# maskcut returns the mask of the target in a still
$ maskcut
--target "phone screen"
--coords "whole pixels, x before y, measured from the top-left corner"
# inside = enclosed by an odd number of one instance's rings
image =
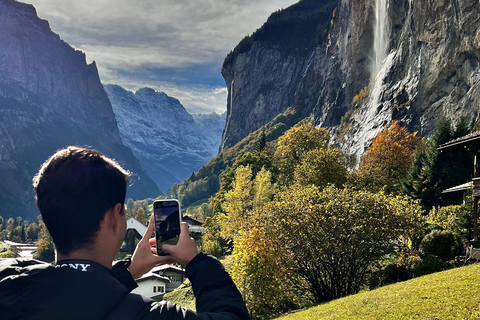
[[[162,244],[168,244],[175,245],[178,241],[180,233],[180,225],[181,221],[180,212],[180,206],[178,201],[174,199],[170,199],[166,200],[158,200],[153,203],[154,211],[155,229],[156,243],[157,255],[168,255],[161,250]]]

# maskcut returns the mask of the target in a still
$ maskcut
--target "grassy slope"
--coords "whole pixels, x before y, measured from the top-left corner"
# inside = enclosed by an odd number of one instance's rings
[[[165,294],[163,299],[195,311],[196,309],[195,303],[195,299],[191,285],[191,284],[187,279],[182,285],[173,291]]]
[[[480,300],[478,296],[478,285],[480,281],[480,264],[467,266],[425,276],[408,281],[387,286],[339,299],[300,312],[289,314],[280,319],[480,319]]]

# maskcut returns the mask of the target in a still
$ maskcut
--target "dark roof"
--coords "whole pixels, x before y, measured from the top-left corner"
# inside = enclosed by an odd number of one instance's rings
[[[479,146],[480,148],[480,131],[476,131],[467,135],[453,140],[439,146],[437,150],[440,150],[451,147],[458,146],[467,146],[465,147],[474,146]]]
[[[204,224],[199,221],[189,216],[184,216],[183,215],[182,220],[185,222],[190,225],[197,226],[201,226]]]

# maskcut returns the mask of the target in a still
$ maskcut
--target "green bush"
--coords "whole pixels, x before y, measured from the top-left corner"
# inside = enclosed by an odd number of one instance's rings
[[[407,256],[403,256],[397,259],[396,261],[384,262],[385,263],[383,267],[375,268],[371,274],[369,280],[369,286],[371,290],[376,288],[382,286],[408,280],[414,277],[413,270],[422,260],[419,256],[409,255]]]
[[[447,269],[447,265],[440,259],[436,256],[431,254],[426,256],[420,262],[419,264],[414,267],[413,271],[413,275],[416,277],[425,275],[436,272],[442,271],[446,269]]]
[[[455,258],[456,251],[459,245],[457,238],[452,231],[446,230],[434,230],[426,235],[423,239],[420,244],[420,253],[422,258],[429,255],[433,255],[437,257],[444,262]]]

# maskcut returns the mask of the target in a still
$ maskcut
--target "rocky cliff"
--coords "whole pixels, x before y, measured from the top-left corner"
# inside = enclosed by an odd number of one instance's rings
[[[480,76],[480,3],[475,0],[451,1],[389,0],[323,1],[303,0],[297,4],[273,15],[257,33],[269,27],[273,18],[286,20],[296,14],[298,18],[314,11],[329,12],[327,27],[319,21],[317,28],[325,29],[328,35],[305,41],[295,50],[287,49],[291,47],[288,37],[277,37],[278,41],[273,44],[255,34],[247,38],[248,47],[241,43],[226,59],[222,70],[229,92],[227,110],[227,125],[223,134],[222,149],[232,145],[291,105],[295,105],[311,112],[313,124],[328,127],[336,142],[348,154],[355,154],[360,157],[375,135],[395,118],[410,129],[428,137],[442,117],[447,117],[455,123],[463,116],[471,124],[477,120],[480,106],[479,82]]]
[[[45,159],[58,149],[70,145],[86,146],[95,148],[114,158],[135,174],[132,184],[128,191],[128,196],[134,198],[156,197],[160,192],[158,187],[144,171],[130,149],[124,146],[120,137],[112,107],[100,82],[95,62],[87,66],[84,53],[75,50],[51,31],[47,22],[38,18],[33,6],[10,0],[0,0],[0,72],[0,215],[7,217],[11,216],[36,217],[38,213],[34,205],[33,192],[31,186],[31,179]]]
[[[106,85],[105,89],[112,104],[122,139],[127,146],[131,148],[134,154],[151,177],[164,192],[175,183],[187,178],[194,172],[198,170],[216,155],[220,144],[222,131],[225,124],[225,115],[221,116],[215,113],[206,115],[190,115],[178,100],[165,94],[149,88],[143,88],[134,93],[126,90],[117,85]]]

